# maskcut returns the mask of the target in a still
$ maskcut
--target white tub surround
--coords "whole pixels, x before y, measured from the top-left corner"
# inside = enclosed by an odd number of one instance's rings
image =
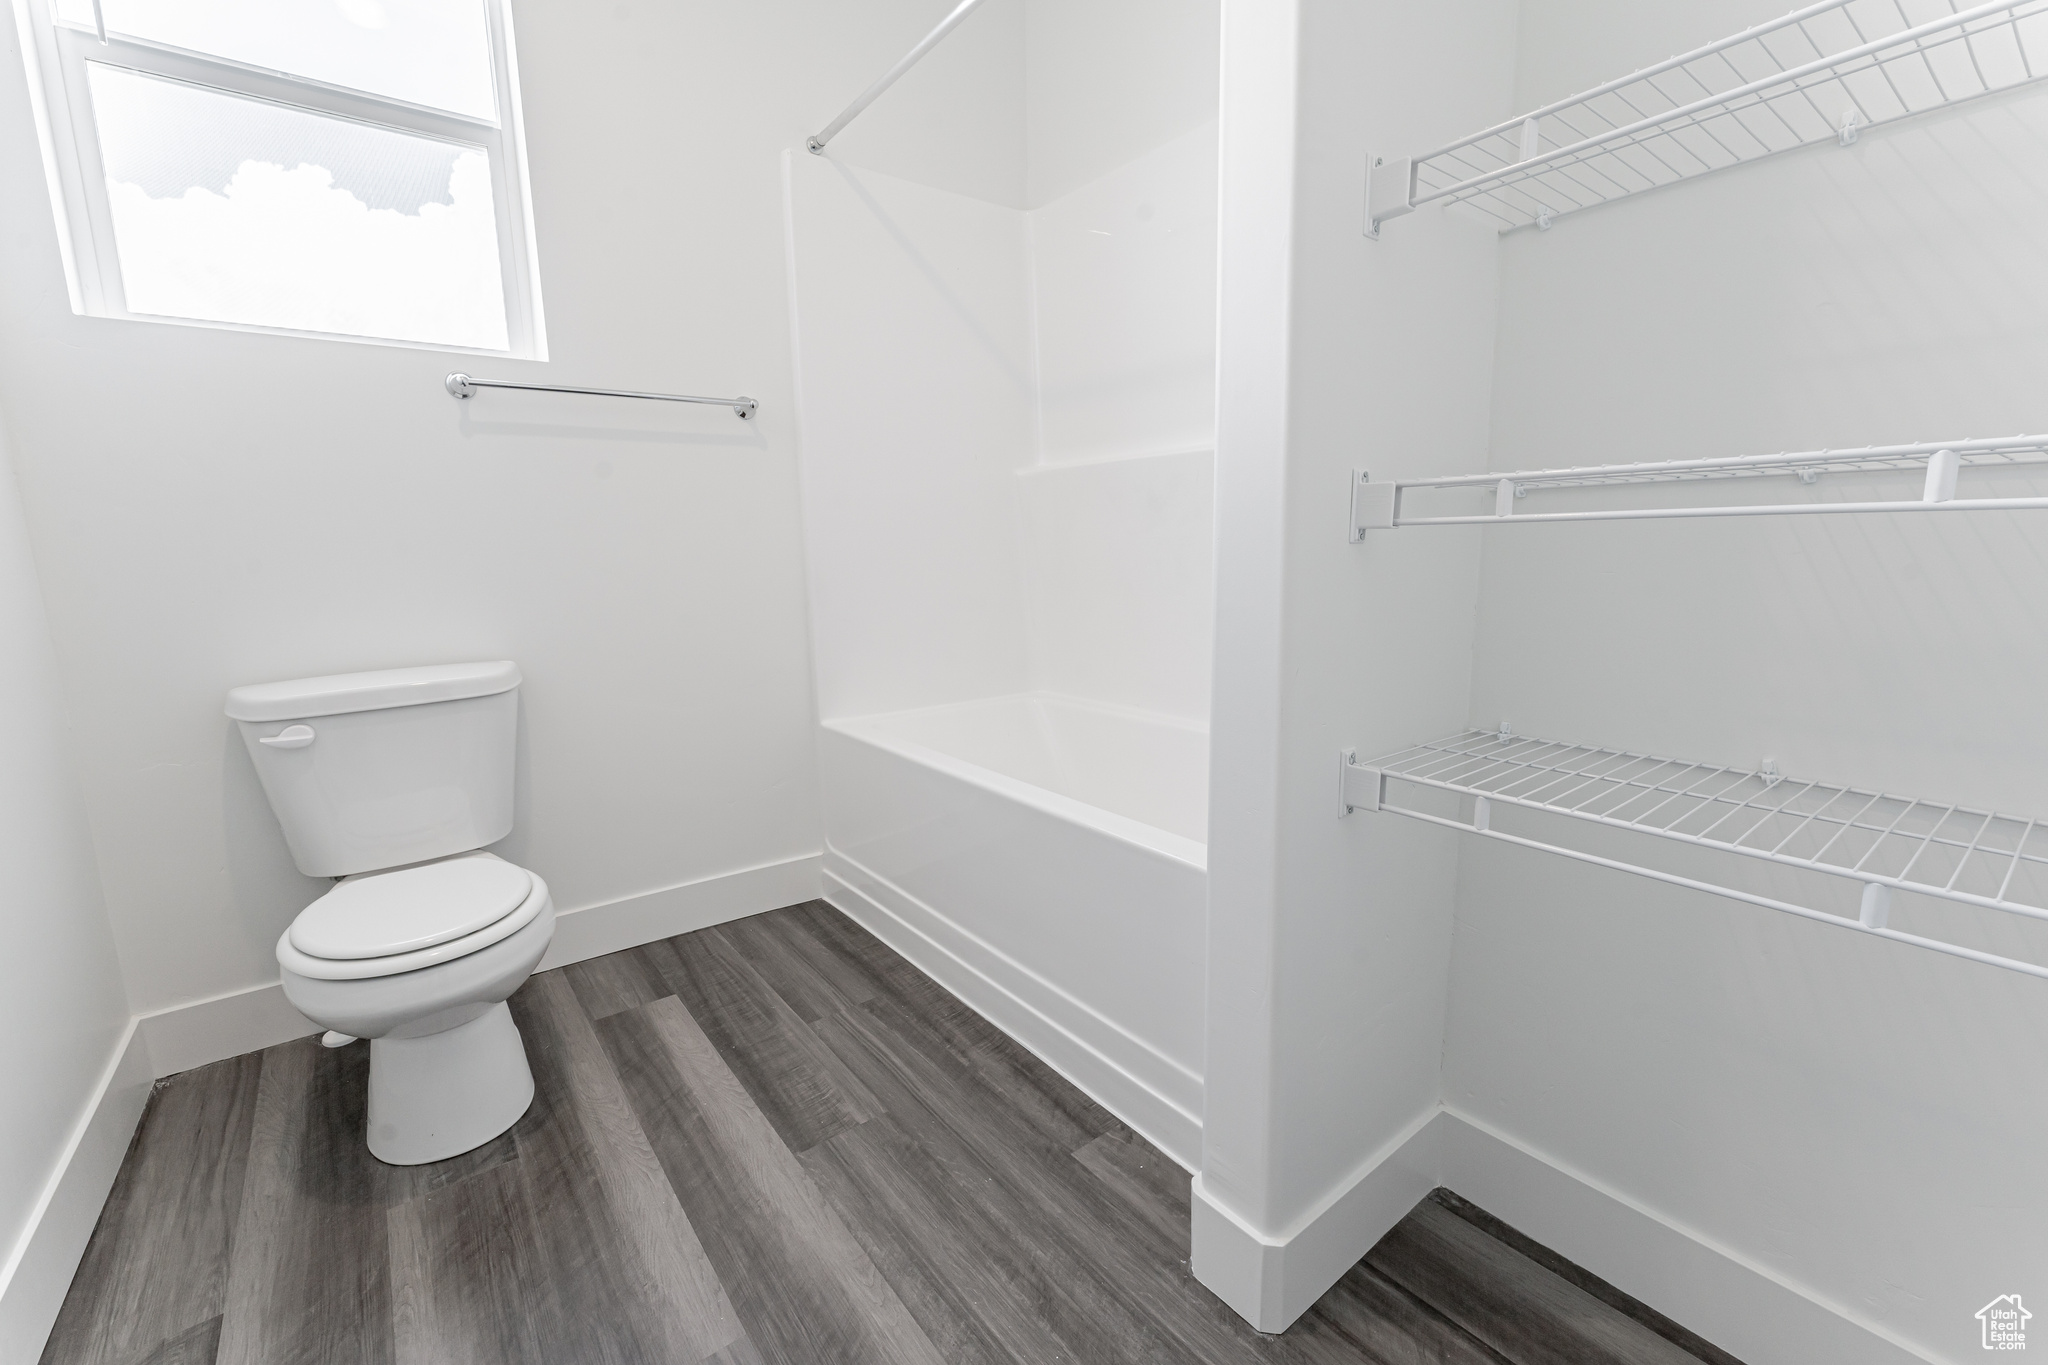
[[[824,722],[819,740],[828,832],[826,897],[1191,1169],[1199,1162],[1204,971],[1206,731],[1186,722],[1052,696],[1024,694],[903,713]]]
[[[785,159],[789,261],[802,428],[805,529],[817,690],[826,896],[1192,1170],[1201,1148],[1214,479],[1217,6],[1198,0],[1136,0],[1112,13],[1082,0],[1025,0],[1014,32],[985,24],[979,88],[1021,91],[1015,135],[991,132],[958,165],[912,167],[902,154],[911,134],[880,102],[819,157],[794,147]]]
[[[891,714],[826,721],[825,727],[914,758],[1017,800],[1106,830],[1201,869],[1207,817],[1208,730],[1199,723],[1047,693],[1029,693]]]
[[[1020,523],[1033,689],[1207,720],[1213,611],[1214,456],[1205,448],[1045,463],[1019,470],[1013,477]]]

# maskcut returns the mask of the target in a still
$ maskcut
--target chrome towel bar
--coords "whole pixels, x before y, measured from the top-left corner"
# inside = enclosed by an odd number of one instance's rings
[[[759,409],[756,400],[745,396],[731,398],[698,396],[484,380],[459,372],[447,374],[445,389],[457,399],[468,399],[479,389],[489,388],[584,395],[723,406],[729,406],[741,420],[751,420]]]

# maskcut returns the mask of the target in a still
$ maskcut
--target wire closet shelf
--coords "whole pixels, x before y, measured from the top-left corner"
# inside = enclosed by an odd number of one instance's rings
[[[1796,148],[1832,140],[1852,144],[1862,130],[2032,82],[2048,72],[2048,0],[2006,0],[1966,6],[1955,0],[1826,0],[1427,153],[1375,165],[1368,192],[1371,227],[1429,203],[1464,204],[1493,219],[1502,231],[1548,224],[1553,217]]]
[[[1754,771],[1608,748],[1515,736],[1504,725],[1500,731],[1470,730],[1360,763],[1349,750],[1340,756],[1340,798],[1345,810],[1380,810],[1722,896],[2046,979],[2047,966],[1893,928],[1889,924],[1894,890],[2043,921],[2048,919],[2048,823],[1982,809],[1845,785],[1785,778],[1768,766]],[[1861,903],[1853,917],[1589,853],[1493,828],[1494,806],[1521,808],[1702,847],[1861,883]],[[1432,789],[1470,799],[1469,820],[1418,809],[1407,789]]]
[[[1428,526],[1737,516],[2048,509],[2048,496],[1963,496],[1958,477],[1964,469],[1983,471],[2048,463],[2048,434],[1747,456],[1374,481],[1364,470],[1353,473],[1352,540],[1361,540],[1368,530]],[[1924,475],[1918,496],[1828,501],[1820,492],[1796,502],[1713,502],[1659,506],[1601,507],[1518,513],[1517,504],[1528,492],[1628,485],[1680,483],[1785,476],[1813,486],[1825,474],[1879,473],[1903,470]],[[1415,494],[1491,493],[1491,509],[1432,514],[1412,508]]]

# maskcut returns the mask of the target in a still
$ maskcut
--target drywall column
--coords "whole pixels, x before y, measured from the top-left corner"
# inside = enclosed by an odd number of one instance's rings
[[[1298,13],[1297,0],[1227,0],[1223,7],[1220,115],[1216,655],[1212,707],[1208,1019],[1202,1169],[1194,1180],[1193,1267],[1198,1278],[1254,1325],[1277,1330],[1280,1308],[1266,1301],[1268,1246],[1259,1231],[1272,1223],[1272,983],[1274,950],[1282,583]]]
[[[1203,1169],[1195,1187],[1194,1266],[1200,1279],[1263,1331],[1283,1329],[1437,1182],[1426,1127],[1438,1108],[1455,868],[1450,838],[1411,822],[1335,813],[1335,751],[1346,745],[1377,752],[1465,722],[1478,555],[1468,534],[1349,545],[1343,524],[1351,465],[1397,475],[1485,460],[1498,246],[1488,227],[1435,212],[1404,219],[1377,243],[1363,237],[1362,183],[1368,149],[1402,153],[1507,115],[1516,9],[1508,0],[1417,6],[1385,0],[1229,0],[1224,9],[1218,497],[1218,594],[1211,816],[1210,982]]]
[[[0,864],[9,879],[0,922],[8,947],[0,959],[0,1128],[0,1361],[36,1360],[147,1096],[151,1070],[138,1051],[121,1066],[132,1032],[73,763],[53,651],[4,435],[0,429],[0,755]]]

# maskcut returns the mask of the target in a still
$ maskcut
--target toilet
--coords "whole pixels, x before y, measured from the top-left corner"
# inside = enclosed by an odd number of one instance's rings
[[[510,661],[497,661],[357,673],[237,687],[228,694],[226,713],[237,724],[296,865],[307,875],[338,883],[300,913],[276,945],[285,996],[336,1045],[370,1039],[367,1145],[388,1165],[417,1165],[443,1160],[485,1144],[518,1122],[535,1090],[522,1039],[505,1002],[535,969],[551,940],[556,917],[543,879],[484,850],[511,831],[520,670]]]

